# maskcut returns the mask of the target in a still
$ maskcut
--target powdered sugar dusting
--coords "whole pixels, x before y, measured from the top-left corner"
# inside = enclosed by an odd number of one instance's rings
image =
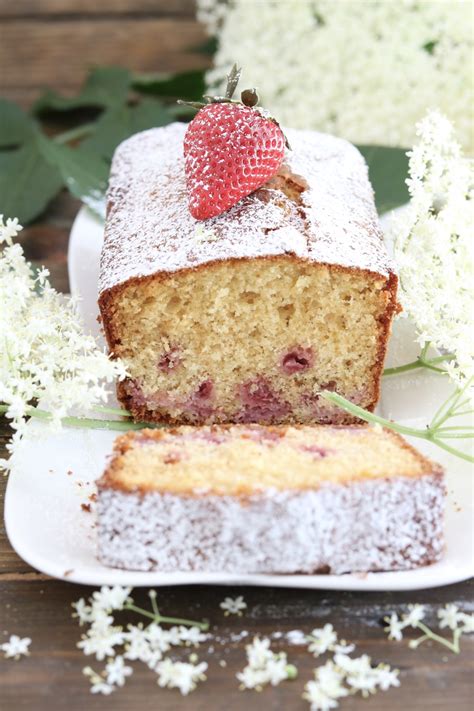
[[[251,258],[294,253],[301,259],[369,270],[386,277],[394,269],[382,241],[366,166],[362,157],[352,145],[338,138],[310,131],[286,130],[292,149],[286,153],[285,161],[291,172],[304,178],[308,186],[301,195],[301,207],[297,205],[279,190],[263,188],[247,197],[223,214],[203,222],[196,221],[189,212],[184,173],[183,140],[186,128],[185,124],[175,123],[166,127],[154,129],[137,134],[120,145],[113,159],[108,195],[108,214],[105,233],[105,246],[102,253],[99,286],[99,293],[133,279],[164,271],[171,272],[229,258]]]
[[[321,571],[335,573],[409,569],[439,560],[443,549],[444,491],[443,476],[433,473],[414,478],[402,477],[368,480],[347,485],[325,485],[316,490],[294,491],[267,490],[244,499],[234,496],[186,496],[155,492],[144,495],[102,487],[99,492],[99,557],[105,565],[136,570],[187,571],[191,570],[240,573],[309,573]]]

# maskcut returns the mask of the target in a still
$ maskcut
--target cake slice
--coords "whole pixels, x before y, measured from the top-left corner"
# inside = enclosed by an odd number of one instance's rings
[[[108,196],[108,211],[100,269],[99,302],[103,326],[111,354],[124,360],[130,377],[118,384],[118,398],[136,419],[173,424],[249,423],[351,423],[354,417],[320,398],[321,389],[333,390],[372,411],[379,397],[379,385],[392,317],[396,309],[397,278],[383,244],[365,162],[355,147],[338,138],[309,131],[286,131],[292,150],[287,152],[284,166],[268,183],[219,216],[198,223],[189,213],[184,171],[183,140],[186,125],[174,124],[135,135],[118,147],[113,161]]]
[[[118,437],[112,458],[98,485],[98,536],[100,561],[109,566],[137,570],[230,572],[235,573],[333,573],[404,570],[435,562],[443,551],[444,486],[442,468],[422,456],[397,435],[387,430],[362,426],[345,427],[313,426],[264,427],[257,425],[232,425],[224,426],[182,427],[166,430],[143,430]]]

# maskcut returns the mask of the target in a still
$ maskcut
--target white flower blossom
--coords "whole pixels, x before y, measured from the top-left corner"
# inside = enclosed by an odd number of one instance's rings
[[[86,623],[91,623],[94,618],[94,614],[93,607],[85,602],[84,598],[82,598],[77,601],[72,603],[72,607],[74,608],[76,612],[72,614],[73,619],[77,617],[81,626]]]
[[[403,621],[399,619],[397,614],[392,612],[390,617],[385,617],[383,621],[387,622],[387,627],[385,627],[385,630],[388,634],[388,638],[393,640],[400,641],[403,637],[402,630],[404,629],[405,625]]]
[[[21,656],[29,656],[29,646],[31,643],[31,638],[26,637],[21,639],[18,635],[11,635],[8,641],[0,645],[0,649],[3,651],[6,658],[12,658],[16,660],[20,659]]]
[[[89,666],[83,668],[82,673],[88,678],[91,685],[90,691],[94,694],[110,695],[115,689],[113,685],[107,682],[104,677],[96,672]]]
[[[191,627],[179,626],[179,635],[181,642],[188,646],[199,646],[200,643],[207,640],[208,636],[200,630],[200,628],[195,626]]]
[[[244,600],[243,596],[239,596],[234,599],[230,597],[226,597],[223,602],[220,603],[220,608],[226,612],[223,613],[227,616],[231,614],[235,614],[241,616],[243,610],[247,609],[247,605]]]
[[[112,659],[109,660],[105,668],[107,684],[112,685],[122,686],[125,684],[126,678],[133,673],[132,667],[125,665],[123,656],[119,655]]]
[[[6,415],[16,431],[6,448],[10,453],[14,452],[25,430],[27,409],[32,401],[39,400],[43,408],[50,411],[52,418],[49,424],[53,428],[59,428],[61,419],[72,410],[77,414],[84,414],[107,398],[106,385],[125,375],[124,366],[118,361],[113,361],[98,347],[94,337],[85,334],[78,313],[76,300],[57,293],[47,281],[47,270],[41,269],[37,275],[25,258],[22,247],[12,241],[21,228],[16,218],[5,221],[0,217],[0,333],[0,403],[7,405]],[[2,466],[9,466],[2,460]]]
[[[78,648],[82,649],[84,655],[94,655],[99,662],[104,659],[115,655],[115,647],[124,643],[124,634],[121,628],[105,625],[96,626],[95,622],[87,632],[77,644]]]
[[[102,609],[108,612],[115,610],[122,610],[130,595],[132,587],[117,586],[119,585],[111,587],[103,586],[99,591],[95,591],[92,596],[92,603],[94,610]]]
[[[458,616],[458,620],[460,624],[459,628],[463,634],[470,634],[474,633],[474,614],[468,614],[460,612]]]
[[[460,621],[460,614],[459,610],[457,606],[453,604],[446,604],[444,608],[442,608],[437,611],[437,615],[440,621],[438,626],[442,629],[447,627],[452,630],[454,630],[457,628]]]
[[[400,298],[406,313],[417,327],[419,344],[430,342],[439,349],[444,349],[454,354],[456,360],[445,367],[460,386],[474,376],[474,342],[471,337],[472,317],[474,310],[474,293],[471,286],[474,281],[474,250],[472,236],[472,227],[474,220],[474,162],[463,157],[460,146],[455,140],[453,127],[446,118],[436,111],[431,111],[417,126],[418,142],[409,154],[409,189],[412,201],[398,218],[394,218],[388,236],[393,242],[400,275]]]
[[[348,695],[349,691],[344,685],[344,674],[331,660],[314,670],[314,679],[306,683],[303,698],[309,701],[310,705],[311,711],[327,711],[339,707],[338,699]]]
[[[308,649],[315,657],[319,656],[330,650],[337,641],[337,636],[332,625],[327,623],[323,628],[317,628],[313,630],[308,638],[310,642]]]
[[[255,637],[250,645],[246,645],[247,664],[242,671],[237,673],[236,677],[240,681],[242,689],[260,689],[267,684],[275,686],[282,681],[296,676],[296,670],[294,666],[288,664],[286,653],[282,652],[278,654],[273,652],[270,647],[270,641],[267,637],[262,639]]]
[[[208,667],[207,663],[203,662],[196,664],[181,662],[175,662],[168,658],[157,664],[156,671],[159,677],[157,682],[160,687],[174,688],[178,688],[182,695],[187,695],[196,688],[198,682],[206,679],[205,673]]]
[[[417,623],[424,619],[425,615],[425,606],[418,604],[409,604],[408,607],[409,613],[403,616],[405,626],[409,626],[416,627]]]
[[[230,67],[236,61],[244,68],[243,86],[257,86],[264,106],[284,124],[298,128],[321,130],[341,136],[356,143],[407,146],[412,144],[414,136],[413,127],[431,107],[437,106],[457,124],[461,142],[472,153],[471,109],[474,97],[471,77],[473,24],[471,3],[465,0],[460,2],[392,2],[376,0],[357,2],[350,0],[288,0],[281,2],[266,0],[251,3],[247,0],[198,0],[198,17],[218,39],[218,48],[214,58],[214,69],[208,73],[208,85],[220,91]]]

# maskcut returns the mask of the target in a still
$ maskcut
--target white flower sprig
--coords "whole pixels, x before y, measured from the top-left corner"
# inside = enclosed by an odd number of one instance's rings
[[[463,157],[460,145],[456,141],[452,124],[437,111],[431,111],[416,127],[418,141],[409,153],[409,177],[407,181],[411,198],[409,205],[398,219],[394,219],[388,235],[393,241],[400,277],[400,297],[405,311],[417,328],[419,341],[422,346],[429,342],[438,348],[445,349],[453,356],[445,366],[448,373],[461,386],[474,375],[474,344],[471,334],[474,305],[474,293],[471,286],[474,281],[474,245],[472,237],[472,226],[474,222],[474,161]]]
[[[5,658],[10,658],[18,660],[23,656],[29,656],[29,647],[31,643],[31,638],[26,637],[21,639],[18,635],[11,635],[8,642],[0,644],[0,650],[3,651]]]
[[[51,412],[36,411],[54,427],[58,428],[66,414],[75,408],[81,413],[89,411],[107,398],[106,385],[126,374],[121,362],[112,360],[98,347],[94,337],[85,335],[77,310],[77,303],[75,299],[62,296],[51,287],[48,280],[49,271],[43,268],[35,273],[30,264],[26,261],[22,247],[13,241],[21,229],[17,219],[5,219],[0,215],[0,368],[0,413],[8,417],[15,432],[7,448],[11,453],[23,434],[27,418],[34,409],[31,404],[41,400]],[[6,467],[7,463],[2,460],[0,464]]]
[[[295,666],[288,663],[286,653],[282,652],[278,653],[274,653],[270,647],[270,639],[255,637],[250,645],[246,645],[247,664],[241,672],[237,673],[237,679],[241,682],[240,689],[254,689],[259,692],[268,684],[275,686],[284,680],[291,680],[296,678],[297,674],[297,670]]]
[[[427,612],[424,605],[408,605],[409,612],[399,617],[395,612],[383,619],[388,624],[385,628],[389,639],[400,641],[403,637],[403,631],[407,628],[419,629],[423,634],[419,638],[410,640],[409,647],[415,649],[426,640],[431,640],[440,644],[456,654],[460,654],[460,639],[463,634],[474,633],[474,615],[463,613],[455,604],[449,604],[437,611],[440,629],[447,628],[453,631],[452,641],[433,632],[423,621]]]
[[[322,628],[315,629],[307,638],[309,651],[317,657],[328,652],[333,653],[333,659],[318,667],[314,671],[314,679],[306,683],[303,696],[310,704],[311,711],[327,711],[339,707],[339,699],[353,694],[360,693],[365,697],[379,690],[384,691],[400,685],[398,677],[399,671],[385,664],[372,666],[371,659],[367,654],[354,658],[348,656],[355,650],[355,645],[349,645],[343,640],[338,641],[338,636],[331,624],[327,624]]]
[[[289,0],[285,2],[236,0],[198,0],[198,17],[219,40],[213,68],[207,75],[210,88],[222,88],[229,67],[235,62],[244,67],[246,84],[258,87],[264,104],[284,124],[297,128],[323,130],[360,144],[410,146],[414,138],[414,126],[430,107],[437,105],[456,122],[463,145],[472,154],[471,109],[473,98],[471,75],[472,37],[471,2],[346,2],[330,0]]]
[[[474,307],[474,253],[472,235],[474,219],[474,163],[462,157],[461,149],[454,139],[453,126],[437,112],[432,112],[416,126],[419,142],[410,153],[410,176],[408,182],[412,201],[401,217],[393,223],[391,236],[400,268],[401,296],[405,309],[417,328],[422,351],[418,361],[388,370],[388,375],[397,375],[422,366],[451,377],[457,388],[441,406],[425,428],[408,427],[378,416],[363,409],[336,393],[321,393],[325,399],[364,420],[390,428],[400,433],[424,439],[467,461],[474,461],[473,455],[455,446],[459,440],[470,442],[474,436],[472,421],[474,394],[474,341],[471,336]],[[430,345],[449,351],[449,355],[427,356]],[[458,417],[469,417],[467,424],[459,424]]]
[[[184,696],[196,687],[197,682],[205,679],[206,663],[197,664],[173,661],[163,655],[174,647],[189,646],[198,647],[207,637],[208,623],[164,616],[158,610],[155,590],[150,590],[151,611],[136,606],[131,596],[131,588],[118,586],[110,587],[104,586],[86,601],[82,598],[73,604],[74,614],[81,626],[85,624],[90,626],[77,645],[85,655],[93,655],[99,661],[108,660],[105,667],[100,673],[88,666],[82,670],[91,683],[91,693],[110,694],[118,687],[124,685],[127,677],[132,674],[133,668],[125,665],[125,660],[143,662],[158,675],[157,684],[179,689]],[[127,625],[126,629],[114,622],[114,612],[131,611],[151,620],[145,627],[142,622]],[[164,629],[163,624],[172,625],[169,629]]]
[[[224,611],[225,616],[233,615],[242,616],[243,611],[247,609],[247,605],[244,600],[243,596],[237,596],[235,599],[230,597],[226,597],[220,604],[220,608]]]

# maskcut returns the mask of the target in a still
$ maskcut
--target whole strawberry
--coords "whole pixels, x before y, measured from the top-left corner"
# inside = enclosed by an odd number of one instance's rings
[[[188,126],[184,140],[185,169],[190,212],[195,219],[202,220],[219,215],[261,186],[278,171],[283,159],[286,139],[278,124],[255,107],[259,99],[253,89],[242,92],[242,102],[234,101],[232,97],[240,76],[240,71],[234,66],[228,78],[226,97],[205,97],[207,104],[191,104],[200,110]]]

